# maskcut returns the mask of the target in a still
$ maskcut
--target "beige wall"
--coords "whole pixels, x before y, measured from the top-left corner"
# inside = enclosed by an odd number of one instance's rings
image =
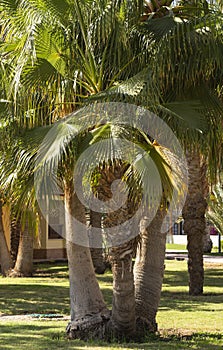
[[[48,239],[48,225],[45,219],[41,214],[40,216],[40,231],[41,231],[39,236],[40,236],[39,242],[40,244],[35,246],[35,248],[46,249],[62,249],[66,247],[65,240],[63,239]]]

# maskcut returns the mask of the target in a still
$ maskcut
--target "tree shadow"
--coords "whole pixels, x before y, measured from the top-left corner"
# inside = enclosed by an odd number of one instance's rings
[[[4,324],[1,323],[0,344],[0,348],[6,350],[14,350],[26,348],[34,350],[48,350],[71,349],[82,350],[87,348],[92,349],[106,348],[119,349],[123,348],[127,349],[162,350],[168,350],[172,349],[185,350],[193,348],[205,350],[218,350],[222,349],[222,344],[219,342],[223,339],[221,334],[203,333],[195,333],[190,335],[180,334],[175,334],[163,336],[148,336],[143,343],[125,343],[121,344],[115,343],[108,343],[104,341],[91,341],[85,342],[78,340],[74,340],[70,341],[66,338],[65,331],[62,324],[53,323],[39,322],[36,325],[33,321],[31,324],[8,323]]]
[[[185,287],[183,286],[188,286],[188,273],[185,271],[173,271],[165,270],[164,279],[164,284],[168,286],[180,286]],[[218,287],[222,288],[223,274],[223,269],[218,269],[214,268],[216,269],[205,269],[204,280],[204,285],[208,287]]]
[[[26,284],[22,285],[16,284],[11,284],[9,285],[5,285],[0,291],[0,312],[4,314],[10,315],[14,314],[19,315],[19,314],[38,313],[50,313],[65,314],[69,314],[69,308],[70,304],[69,295],[69,286],[64,286],[36,284]]]
[[[164,310],[168,310],[191,311],[195,312],[198,311],[212,311],[223,312],[223,294],[215,293],[210,293],[204,294],[200,296],[191,296],[184,292],[163,291],[161,296],[161,300],[159,309],[160,311]],[[218,308],[217,310],[213,310],[213,305],[222,305],[222,308]]]
[[[43,263],[41,264],[37,264],[34,266],[34,270],[33,277],[36,278],[52,278],[67,279],[68,277],[68,265],[66,262],[62,263],[56,262],[52,262],[48,264]]]

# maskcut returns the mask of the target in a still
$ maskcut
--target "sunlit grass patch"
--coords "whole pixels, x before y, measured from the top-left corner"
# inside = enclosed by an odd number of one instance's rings
[[[10,321],[0,321],[0,349],[9,350],[21,350],[25,348],[33,350],[82,349],[104,350],[123,349],[172,350],[178,349],[183,350],[191,349],[200,350],[220,350],[223,346],[222,336],[223,332],[222,316],[223,312],[223,267],[219,264],[205,264],[205,283],[203,296],[193,297],[188,295],[187,261],[166,260],[165,273],[160,306],[157,318],[161,336],[148,338],[141,344],[123,344],[99,342],[92,342],[86,343],[79,341],[70,341],[66,338],[65,329],[68,321],[56,320],[42,320],[34,319],[18,322]],[[10,315],[15,314],[31,314],[36,313],[45,314],[50,313],[64,315],[69,315],[69,288],[68,269],[66,263],[38,264],[33,278],[0,278],[0,314]],[[103,275],[97,276],[107,304],[111,307],[112,299],[112,273],[108,271]]]

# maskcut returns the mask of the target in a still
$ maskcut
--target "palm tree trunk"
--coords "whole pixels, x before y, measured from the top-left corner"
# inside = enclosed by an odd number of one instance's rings
[[[135,306],[134,283],[132,264],[132,259],[134,252],[135,239],[131,239],[132,235],[132,232],[137,232],[137,222],[134,226],[129,224],[128,220],[134,213],[135,206],[127,201],[117,210],[109,209],[103,222],[106,238],[110,246],[112,243],[112,248],[109,248],[109,256],[112,267],[113,279],[112,317],[108,327],[112,337],[119,338],[125,338],[127,339],[134,336],[135,330]],[[111,191],[111,187],[114,181],[122,178],[127,166],[120,161],[116,160],[112,165],[105,165],[103,169],[100,169],[101,173],[101,177],[97,186],[96,190],[99,199],[108,203],[111,199],[113,195]],[[112,228],[112,235],[110,232],[110,228]],[[119,193],[119,188],[117,188],[117,193]],[[124,237],[124,243],[119,243],[122,242]]]
[[[26,222],[24,228],[22,228],[21,227],[19,244],[17,256],[15,265],[13,269],[10,273],[10,277],[27,277],[32,276],[33,270],[33,235],[30,231],[28,222],[27,224]]]
[[[206,168],[202,161],[199,151],[194,151],[187,155],[189,176],[188,193],[183,210],[184,226],[184,231],[187,236],[188,262],[189,284],[189,294],[194,295],[201,295],[203,292],[204,275],[203,258],[203,241],[205,234],[206,223],[205,222],[205,214],[207,206],[207,202],[205,198],[205,182]]]
[[[89,248],[85,246],[80,246],[75,243],[75,235],[87,235],[87,232],[77,232],[77,227],[74,226],[72,219],[74,216],[78,221],[86,224],[85,210],[83,206],[76,195],[73,191],[73,187],[67,184],[65,190],[66,225],[67,245],[67,252],[69,268],[70,291],[71,313],[71,321],[67,327],[67,333],[69,337],[73,339],[76,338],[84,339],[95,338],[103,338],[105,333],[106,325],[110,315],[107,309],[101,292],[96,278]]]
[[[4,232],[2,218],[2,203],[0,199],[0,260],[1,272],[3,276],[6,276],[8,272],[12,266],[12,262],[9,250],[7,244]]]
[[[146,217],[142,220],[140,226],[141,240],[138,246],[135,264],[134,268],[135,286],[136,313],[137,321],[137,330],[139,333],[150,332],[156,332],[157,330],[156,315],[160,301],[164,270],[165,251],[166,239],[166,234],[161,232],[161,227],[163,222],[163,218],[165,214],[165,210],[158,210],[154,218],[147,228],[147,224],[148,218]]]
[[[93,248],[91,242],[90,244],[90,250],[95,272],[99,274],[103,274],[104,273],[106,269],[106,265],[105,258],[103,252],[102,243],[102,234],[99,242],[93,242]],[[101,229],[101,227],[102,213],[90,210],[90,226],[93,227]],[[95,243],[97,243],[97,247],[99,248],[95,248]],[[93,237],[94,239],[94,234]]]
[[[13,263],[14,264],[15,264],[18,252],[20,238],[21,226],[20,222],[16,219],[16,215],[13,212],[13,208],[11,211],[11,255]]]
[[[110,251],[110,260],[112,265],[113,281],[113,292],[112,309],[111,330],[112,334],[115,338],[126,339],[133,339],[135,334],[136,328],[135,305],[135,292],[134,285],[133,268],[132,261],[135,243],[135,239],[131,240],[132,241],[127,242],[121,246],[112,248]]]

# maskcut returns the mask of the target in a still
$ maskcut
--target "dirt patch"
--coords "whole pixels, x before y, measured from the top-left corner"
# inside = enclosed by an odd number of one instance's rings
[[[184,339],[185,340],[189,340],[193,338],[194,332],[191,331],[186,329],[160,329],[159,332],[162,338],[163,336],[164,340],[166,338],[176,338],[180,340]]]
[[[8,315],[0,314],[0,322],[3,321],[19,321],[17,322],[24,321],[29,321],[42,320],[46,321],[53,320],[64,320],[68,321],[70,320],[70,316],[63,315],[43,314],[34,314],[16,315]]]

